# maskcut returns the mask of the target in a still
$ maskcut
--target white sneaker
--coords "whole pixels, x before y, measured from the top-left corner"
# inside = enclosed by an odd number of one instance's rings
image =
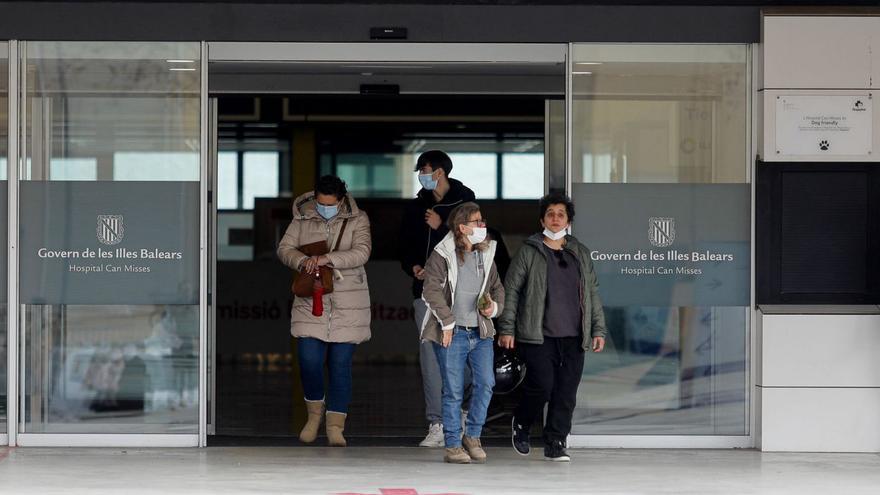
[[[443,447],[445,443],[443,428],[442,423],[430,424],[427,436],[420,442],[419,446],[432,448]]]

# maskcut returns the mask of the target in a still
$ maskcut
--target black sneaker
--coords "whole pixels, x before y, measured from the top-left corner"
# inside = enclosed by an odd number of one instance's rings
[[[514,417],[511,424],[512,430],[512,443],[513,447],[518,454],[525,456],[529,455],[530,451],[530,438],[528,429],[523,427],[517,423]]]
[[[544,447],[544,454],[545,460],[555,462],[570,462],[570,457],[567,452],[564,443],[560,441],[555,441]]]

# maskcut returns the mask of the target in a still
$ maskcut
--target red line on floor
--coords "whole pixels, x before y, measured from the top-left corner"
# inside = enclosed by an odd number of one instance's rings
[[[379,494],[355,492],[349,492],[337,493],[333,495],[422,495],[416,489],[410,488],[379,488]],[[423,495],[465,495],[466,494],[448,492],[450,493],[428,494]]]

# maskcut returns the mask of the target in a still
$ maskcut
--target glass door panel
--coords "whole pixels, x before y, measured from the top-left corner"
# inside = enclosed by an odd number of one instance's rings
[[[8,43],[0,41],[0,242],[3,247],[0,256],[0,434],[5,434],[7,430],[7,419],[8,351],[7,344],[8,340],[7,321],[7,255],[6,244],[8,215],[7,210],[8,203],[7,198],[8,189],[7,170],[9,148],[8,143],[8,121],[9,103],[8,88],[9,76]]]
[[[199,43],[144,43],[22,42],[23,75],[21,114],[23,145],[19,187],[19,298],[22,341],[20,363],[22,376],[20,433],[109,433],[113,434],[198,433],[199,293],[200,51]]]
[[[572,193],[578,212],[574,222],[575,235],[593,250],[609,335],[606,353],[588,355],[575,413],[573,433],[595,435],[749,435],[750,222],[750,197],[748,147],[748,46],[742,45],[625,45],[575,44],[572,69],[573,86]]]

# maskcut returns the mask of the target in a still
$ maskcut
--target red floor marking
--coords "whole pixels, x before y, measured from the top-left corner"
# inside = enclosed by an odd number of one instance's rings
[[[351,492],[337,493],[333,495],[466,495],[461,493],[455,493],[449,492],[445,493],[421,494],[414,488],[379,488],[379,494],[375,494],[356,492]]]
[[[1,449],[0,450],[0,462],[4,461],[8,456],[11,451],[11,447],[5,447]]]

